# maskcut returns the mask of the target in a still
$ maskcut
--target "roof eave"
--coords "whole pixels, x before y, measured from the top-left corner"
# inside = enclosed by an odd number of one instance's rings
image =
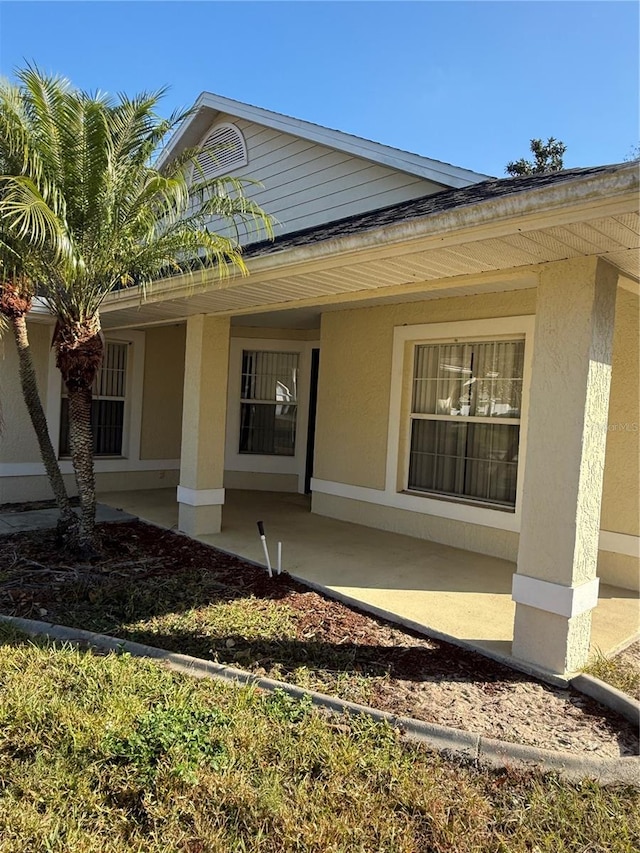
[[[638,211],[638,173],[635,164],[625,164],[614,172],[599,174],[477,202],[405,221],[247,259],[247,265],[252,278],[265,280],[317,265],[348,261],[350,256],[361,261],[393,253],[453,245],[486,238],[624,213]],[[193,276],[176,277],[156,285],[148,300],[155,301],[180,298],[198,289]],[[114,310],[139,303],[139,294],[122,291],[110,298],[105,310]],[[237,276],[219,281],[218,288],[233,287],[238,280]]]
[[[340,254],[378,249],[382,252],[389,246],[436,239],[441,242],[444,237],[451,239],[476,229],[515,230],[508,226],[514,221],[518,222],[517,232],[540,226],[541,222],[557,225],[578,219],[638,211],[638,191],[640,183],[637,164],[623,164],[617,172],[585,177],[489,199],[433,213],[407,221],[382,226],[342,237],[331,238],[308,246],[293,248],[280,253],[275,252],[247,260],[251,272],[271,266],[268,259],[286,255],[288,263]],[[281,267],[281,262],[273,265]]]

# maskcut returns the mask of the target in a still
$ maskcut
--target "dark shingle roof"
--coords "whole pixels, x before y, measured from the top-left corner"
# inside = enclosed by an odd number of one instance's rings
[[[244,258],[261,256],[367,231],[381,227],[400,223],[506,196],[586,177],[614,172],[620,168],[620,164],[603,166],[571,169],[522,177],[486,180],[460,189],[451,189],[341,219],[277,237],[272,241],[261,241],[246,246],[243,251]]]

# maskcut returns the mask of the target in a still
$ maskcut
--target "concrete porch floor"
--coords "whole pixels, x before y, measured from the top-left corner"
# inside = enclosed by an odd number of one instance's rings
[[[311,514],[309,497],[303,495],[253,491],[227,490],[222,533],[197,537],[200,541],[264,565],[264,556],[255,521],[263,520],[271,557],[275,565],[277,541],[283,542],[283,570],[369,611],[385,615],[402,624],[474,648],[494,658],[510,660],[515,605],[511,599],[511,585],[515,564],[501,559]],[[601,584],[599,604],[593,614],[592,649],[607,654],[629,643],[639,632],[640,613],[635,592]],[[169,489],[100,493],[99,501],[126,511],[139,518],[170,529],[177,529],[178,513],[175,490]]]

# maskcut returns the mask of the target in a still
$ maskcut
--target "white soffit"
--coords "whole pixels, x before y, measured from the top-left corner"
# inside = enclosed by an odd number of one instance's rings
[[[494,278],[469,284],[459,283],[430,289],[424,285],[401,292],[395,291],[386,295],[377,290],[374,295],[371,290],[344,294],[342,299],[338,296],[319,298],[310,301],[290,300],[288,304],[269,299],[257,287],[254,296],[262,296],[260,303],[247,307],[237,295],[232,293],[220,294],[223,299],[226,295],[226,307],[218,312],[238,317],[238,324],[244,324],[247,317],[259,318],[254,325],[288,328],[318,328],[320,314],[324,312],[380,305],[422,301],[517,290],[530,289],[536,286],[537,277],[530,273],[503,280]],[[191,298],[159,303],[144,304],[139,307],[100,315],[103,328],[139,328],[143,326],[178,322],[188,316],[201,313],[212,313],[209,294],[203,294]]]
[[[618,217],[598,219],[591,222],[559,226],[427,250],[393,254],[385,258],[354,260],[353,253],[347,258],[336,257],[309,265],[310,269],[301,264],[288,275],[286,267],[279,272],[277,266],[266,274],[257,271],[245,278],[238,277],[214,283],[208,290],[195,282],[177,299],[166,299],[167,293],[153,294],[140,306],[128,293],[105,304],[101,315],[105,327],[136,325],[164,321],[197,313],[243,313],[279,307],[294,307],[298,304],[340,302],[340,295],[359,295],[359,299],[384,299],[392,287],[391,299],[402,302],[403,295],[397,288],[417,288],[420,300],[475,292],[461,281],[452,288],[445,283],[449,278],[535,266],[541,263],[597,254],[607,259],[632,280],[639,278],[638,236],[625,224],[633,219],[640,225],[640,218],[635,214],[621,223]],[[504,288],[493,280],[492,288],[497,291]]]
[[[640,217],[638,213],[638,177],[634,167],[623,165],[611,171],[522,193],[446,209],[438,213],[349,233],[331,232],[338,235],[322,240],[305,239],[258,255],[246,259],[251,274],[208,282],[184,276],[158,283],[142,306],[137,291],[122,291],[109,298],[102,307],[103,322],[110,327],[162,322],[196,313],[237,314],[392,296],[400,300],[411,291],[422,293],[422,298],[440,298],[456,286],[472,293],[464,276],[486,275],[489,282],[511,270],[533,268],[548,262],[598,255],[616,266],[627,279],[639,281]]]

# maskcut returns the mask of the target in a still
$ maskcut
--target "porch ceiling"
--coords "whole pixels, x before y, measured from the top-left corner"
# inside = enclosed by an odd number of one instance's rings
[[[594,255],[602,256],[632,282],[639,280],[640,219],[636,186],[626,185],[623,192],[604,200],[564,198],[554,189],[553,209],[536,210],[530,199],[523,199],[521,212],[512,198],[506,211],[503,201],[470,206],[414,221],[335,238],[248,258],[250,277],[204,282],[183,277],[160,283],[142,305],[138,294],[125,291],[112,297],[102,308],[102,323],[106,328],[131,327],[173,322],[193,314],[240,315],[316,306],[325,310],[340,308],[348,304],[431,299],[536,286],[535,268],[543,263]]]

